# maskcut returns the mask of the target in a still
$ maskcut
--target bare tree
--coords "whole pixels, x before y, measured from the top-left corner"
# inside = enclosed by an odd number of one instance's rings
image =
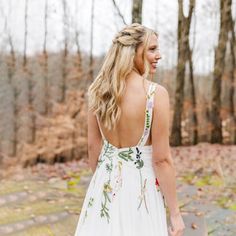
[[[215,49],[215,57],[214,70],[213,74],[214,78],[212,87],[211,110],[211,122],[212,126],[211,137],[211,143],[222,143],[223,139],[222,134],[222,122],[220,114],[221,104],[221,84],[222,76],[224,71],[225,61],[226,45],[228,36],[230,15],[232,0],[220,0],[220,30],[218,40],[218,44],[216,48]]]
[[[143,0],[133,0],[132,13],[132,23],[140,23],[141,25],[142,21],[142,10]]]
[[[114,6],[120,18],[121,18],[124,25],[128,25],[127,24],[122,13],[121,13],[120,9],[117,4],[115,0],[112,0]]]
[[[12,13],[10,12],[9,11],[8,15],[5,15],[1,8],[1,13],[3,16],[5,20],[5,24],[4,29],[6,31],[8,42],[8,44],[10,48],[10,54],[6,56],[7,72],[8,82],[12,89],[13,95],[13,99],[12,103],[13,109],[13,120],[12,118],[13,124],[12,122],[13,128],[13,133],[12,137],[10,141],[13,143],[11,151],[9,149],[7,154],[11,156],[15,156],[17,151],[17,143],[18,125],[17,121],[18,115],[18,109],[17,105],[18,93],[17,87],[13,80],[13,77],[15,73],[16,67],[16,60],[15,51],[14,47],[11,33],[8,24],[8,16]],[[11,11],[11,7],[10,5],[10,9]]]
[[[67,67],[68,47],[69,40],[68,37],[69,34],[68,29],[69,24],[68,21],[68,14],[67,4],[66,0],[62,0],[63,12],[63,19],[64,37],[64,48],[62,58],[62,80],[61,89],[62,93],[61,97],[60,102],[64,102],[65,100],[66,91],[66,87]]]
[[[28,0],[25,0],[25,17],[24,15],[25,21],[24,20],[25,25],[24,40],[24,44],[23,59],[23,66],[25,69],[27,62],[27,46],[28,30]]]
[[[15,71],[11,69],[15,69],[15,64],[16,60],[14,47],[13,45],[12,36],[9,28],[8,21],[8,17],[11,13],[11,5],[9,6],[10,10],[7,14],[5,14],[2,8],[3,8],[0,4],[0,12],[1,14],[4,19],[4,27],[3,31],[6,33],[8,44],[10,48],[10,57],[7,56],[7,66],[8,80],[10,84],[12,84],[12,80],[14,72]]]
[[[44,35],[43,50],[44,54],[48,53],[47,52],[47,43],[48,27],[48,0],[45,0],[44,11]]]
[[[79,40],[79,33],[77,21],[78,17],[77,18],[78,10],[78,1],[75,1],[75,17],[76,15],[75,20],[75,41],[76,47],[77,57],[77,61],[76,65],[78,69],[77,72],[78,70],[78,76],[83,74],[82,67],[82,59],[80,47]]]
[[[13,90],[13,103],[12,101],[13,107],[13,113],[14,117],[13,118],[13,137],[12,141],[13,145],[12,152],[11,151],[12,156],[15,156],[17,153],[17,147],[18,137],[17,139],[18,131],[18,109],[17,102],[19,93],[16,85],[12,79],[14,75],[16,68],[16,61],[15,52],[11,36],[9,32],[8,36],[8,40],[10,48],[10,56],[8,59],[8,75],[9,83],[10,83]]]
[[[91,5],[91,17],[90,34],[90,49],[89,66],[89,80],[92,80],[93,78],[93,67],[94,63],[93,54],[93,41],[94,25],[94,10],[95,0],[92,0]]]
[[[188,41],[188,55],[189,69],[190,73],[189,75],[190,83],[190,87],[191,101],[193,109],[192,119],[193,129],[193,144],[197,144],[198,142],[198,127],[197,110],[196,98],[194,81],[193,62],[192,58],[193,50],[192,48],[191,50],[189,43],[189,39]],[[195,17],[194,18],[194,24],[193,41],[193,47],[194,49],[195,41],[195,37],[196,31],[195,33],[196,27],[196,17]],[[195,13],[194,15],[195,16]]]
[[[50,91],[50,89],[48,73],[48,60],[47,45],[48,27],[48,0],[45,0],[44,13],[44,33],[43,50],[43,64],[44,82],[44,90],[45,94],[44,99],[45,108],[45,112],[46,116],[49,112],[50,96],[49,89]]]
[[[193,66],[192,55],[192,51],[189,47],[188,57],[189,63],[190,74],[189,75],[190,83],[190,87],[191,101],[193,109],[192,119],[193,129],[193,144],[197,144],[198,142],[198,126],[197,111],[196,96],[195,92],[194,77]]]
[[[24,42],[23,61],[23,68],[24,74],[26,78],[28,81],[28,113],[31,119],[31,123],[29,126],[29,128],[31,135],[27,137],[29,139],[27,140],[29,143],[33,143],[35,142],[36,130],[36,117],[34,107],[34,103],[33,105],[34,100],[33,93],[34,85],[32,80],[31,75],[27,66],[28,61],[27,60],[27,50],[28,30],[28,0],[25,0],[25,10],[24,23],[25,27],[24,38]]]
[[[234,27],[235,23],[232,16],[232,12],[230,12],[230,24],[229,28],[230,38],[230,54],[231,58],[230,75],[230,83],[231,81],[229,95],[230,111],[230,115],[233,121],[234,130],[233,135],[233,144],[236,144],[236,118],[234,106],[235,85],[235,77],[236,63],[236,59],[235,50],[236,52],[235,46],[236,44]]]
[[[8,64],[8,74],[9,82],[12,83],[12,79],[15,71],[15,65],[16,61],[15,52],[13,44],[12,37],[9,31],[8,33],[8,41],[10,48],[10,57],[7,64]]]
[[[183,111],[184,91],[184,83],[185,75],[186,63],[190,58],[192,54],[189,48],[189,35],[191,23],[193,9],[195,5],[195,0],[190,0],[189,12],[187,17],[184,16],[183,9],[183,0],[178,0],[179,5],[178,12],[178,56],[177,73],[176,84],[175,97],[174,114],[172,128],[171,137],[170,141],[172,145],[177,146],[182,144],[181,125],[181,120]],[[190,59],[190,70],[191,72],[192,64]],[[190,77],[190,80],[194,79]],[[191,74],[190,72],[190,76],[192,76]],[[193,84],[193,80],[191,83]]]

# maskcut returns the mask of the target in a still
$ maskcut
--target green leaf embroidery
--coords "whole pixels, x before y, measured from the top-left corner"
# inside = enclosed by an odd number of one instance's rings
[[[104,183],[103,190],[103,199],[101,203],[101,211],[100,216],[102,217],[106,217],[107,219],[108,224],[109,222],[110,217],[109,214],[109,209],[107,206],[108,203],[111,203],[110,195],[112,191],[112,188],[110,184],[111,179],[111,175],[113,168],[113,159],[112,155],[114,152],[114,147],[112,146],[107,142],[105,147],[104,158],[109,158],[107,159],[111,162],[109,163],[107,163],[105,167],[107,172],[108,172],[109,176],[109,177],[108,181]]]
[[[150,115],[148,110],[146,110],[146,128],[150,128]]]
[[[111,173],[112,171],[113,164],[111,162],[110,164],[106,164],[106,168],[107,172]]]
[[[109,210],[106,203],[111,202],[111,200],[108,194],[110,194],[112,192],[112,188],[110,184],[110,181],[109,181],[105,183],[103,189],[104,202],[101,203],[101,212],[100,216],[102,217],[106,217],[109,224],[110,215],[109,217]]]
[[[129,150],[125,150],[118,153],[118,156],[126,161],[130,160],[133,161],[132,156],[131,158],[131,153],[132,155],[133,151],[130,147]]]
[[[93,206],[94,200],[94,198],[92,197],[90,197],[89,200],[85,213],[83,221],[84,224],[86,217],[87,219],[88,213],[88,209]]]
[[[137,163],[136,168],[141,169],[144,165],[144,164],[143,160],[139,159],[141,160],[137,160],[136,163],[136,165]]]
[[[139,209],[140,208],[143,201],[144,201],[145,207],[148,214],[149,212],[147,206],[146,198],[145,193],[146,189],[146,185],[147,179],[145,179],[144,182],[143,187],[141,183],[141,195],[139,196],[140,200],[140,201],[139,205],[137,209]]]

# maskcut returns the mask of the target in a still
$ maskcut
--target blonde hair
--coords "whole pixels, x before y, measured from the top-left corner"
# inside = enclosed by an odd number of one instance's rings
[[[108,130],[110,130],[116,126],[121,114],[120,102],[126,87],[126,78],[134,68],[134,59],[137,48],[142,42],[144,47],[142,56],[144,63],[144,74],[142,75],[145,79],[149,74],[149,65],[145,55],[152,35],[155,34],[157,37],[157,33],[150,29],[138,23],[134,23],[128,26],[127,26],[117,34],[113,40],[113,43],[105,57],[103,64],[99,73],[88,89],[88,100],[89,110],[93,111],[93,112]]]

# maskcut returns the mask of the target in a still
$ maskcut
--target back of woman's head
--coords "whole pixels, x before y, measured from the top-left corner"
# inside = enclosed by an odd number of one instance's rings
[[[149,66],[145,55],[151,36],[156,33],[152,30],[138,23],[134,23],[127,26],[119,32],[117,33],[109,50],[105,57],[102,67],[98,75],[90,86],[88,90],[89,110],[93,111],[106,128],[110,130],[116,126],[121,114],[120,104],[122,96],[126,86],[126,79],[127,77],[135,67],[134,62],[134,58],[139,45],[143,44],[143,49],[142,57],[144,65],[144,72],[143,77],[147,77],[149,73]]]

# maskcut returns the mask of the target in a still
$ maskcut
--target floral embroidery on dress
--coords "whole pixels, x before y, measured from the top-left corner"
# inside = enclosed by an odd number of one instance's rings
[[[92,197],[90,197],[89,200],[86,211],[85,212],[84,219],[83,220],[83,224],[88,215],[88,209],[93,206],[94,200],[94,198]]]
[[[131,153],[132,155],[133,151],[130,147],[129,150],[125,150],[118,153],[118,156],[126,161],[130,160],[133,161],[132,156],[131,158]]]
[[[161,192],[160,187],[160,185],[157,178],[155,178],[155,184],[158,192]],[[163,200],[164,204],[164,207],[166,207],[166,204],[164,195],[161,193],[162,195]]]
[[[160,186],[157,178],[155,178],[155,183],[158,193],[160,190]]]
[[[111,180],[111,175],[113,167],[113,162],[112,155],[114,152],[115,148],[107,142],[105,142],[104,151],[104,153],[103,154],[99,156],[99,158],[95,174],[97,175],[97,169],[100,168],[101,164],[107,160],[110,162],[108,163],[106,163],[105,168],[108,174],[109,178],[104,184],[103,187],[103,200],[101,204],[101,217],[106,217],[109,223],[110,216],[109,215],[109,209],[107,206],[108,203],[111,202],[110,195],[112,191],[112,188],[110,184]],[[91,196],[85,212],[84,221],[83,221],[84,223],[88,215],[88,208],[92,207],[93,206],[94,198]],[[94,185],[95,183],[96,175],[93,182]]]
[[[113,155],[116,147],[109,143],[105,138],[101,131],[104,143],[104,151],[99,157],[97,168],[100,168],[104,162],[104,168],[108,175],[108,179],[104,182],[102,195],[100,216],[106,218],[108,223],[110,220],[109,207],[111,203],[122,186],[122,161],[132,161],[139,172],[140,180],[140,195],[138,196],[139,200],[138,208],[139,210],[143,202],[148,213],[149,213],[147,205],[146,196],[146,190],[147,178],[143,182],[142,171],[141,171],[144,166],[144,162],[141,156],[142,152],[139,150],[138,145],[143,146],[146,138],[149,133],[151,125],[152,110],[153,106],[153,101],[152,97],[155,92],[155,83],[151,83],[149,92],[147,98],[145,114],[145,118],[144,131],[138,144],[136,147],[136,152],[135,159],[133,158],[134,150],[130,147],[126,150],[118,152],[118,157],[123,160],[119,160],[117,165],[113,166]],[[92,204],[88,204],[88,208],[92,206]],[[99,125],[100,131],[101,129]],[[87,209],[86,214],[87,216]],[[113,176],[113,178],[110,177]]]
[[[137,154],[136,155],[136,161],[134,163],[136,166],[136,168],[140,169],[144,166],[144,162],[143,161],[141,158],[141,153],[143,153],[139,151],[138,147],[136,147]]]
[[[115,183],[113,189],[112,198],[113,196],[112,201],[115,198],[116,194],[122,186],[122,165],[123,165],[122,161],[118,161],[118,166],[117,164],[115,168],[118,168],[118,173],[115,177]]]
[[[98,160],[97,167],[98,169],[101,166],[104,161],[106,161],[106,160],[108,157],[110,161],[111,157],[111,154],[115,153],[114,152],[114,147],[111,145],[105,140],[104,139],[105,146],[104,153],[100,155]]]
[[[151,126],[151,116],[154,103],[153,98],[153,96],[155,92],[155,85],[153,82],[150,86],[150,91],[151,91],[147,96],[147,101],[145,113],[145,123],[144,132],[138,144],[138,146],[142,143],[144,139],[149,132],[149,130]],[[153,92],[152,90],[153,88]]]
[[[106,163],[105,168],[109,176],[108,180],[104,183],[103,188],[103,199],[101,203],[101,211],[100,216],[102,217],[106,217],[108,224],[110,219],[108,204],[111,203],[111,199],[110,196],[112,192],[111,179],[111,174],[113,170],[113,163],[112,154],[113,154],[115,150],[114,147],[107,142],[106,141],[105,147],[105,151],[103,155],[104,157],[108,159],[109,163]]]
[[[146,124],[146,129],[149,129],[150,127],[150,115],[148,109],[146,112],[146,119],[147,117]]]
[[[140,201],[138,208],[139,209],[140,208],[143,201],[144,201],[146,210],[147,210],[147,213],[149,213],[148,210],[147,205],[145,191],[146,193],[146,185],[147,179],[145,179],[144,182],[143,187],[141,184],[141,193],[139,197]]]
[[[99,158],[97,165],[97,168],[99,168],[105,160],[106,159]]]
[[[142,152],[140,151],[138,147],[136,147],[136,159],[134,160],[131,156],[132,153],[134,153],[130,147],[128,150],[125,150],[118,153],[118,156],[124,160],[127,161],[133,161],[134,163],[134,164],[139,171],[140,177],[140,190],[141,192],[139,197],[140,201],[137,209],[139,209],[140,208],[143,201],[145,202],[145,207],[148,213],[148,209],[147,206],[145,193],[146,187],[146,183],[147,179],[144,180],[144,184],[143,185],[141,169],[143,168],[144,164],[144,162],[141,157]]]
[[[109,180],[105,183],[104,184],[103,189],[103,193],[104,201],[102,201],[101,206],[101,212],[100,216],[102,217],[106,217],[109,224],[110,215],[109,214],[109,208],[107,206],[108,202],[112,203],[111,202],[110,196],[109,196],[112,191],[112,188],[110,184],[110,180]]]
[[[148,213],[148,209],[147,207],[145,191],[146,191],[146,183],[147,179],[144,180],[144,185],[142,179],[142,174],[141,169],[144,165],[144,163],[142,159],[141,160],[141,156],[142,152],[137,148],[139,147],[136,147],[136,152],[137,150],[136,156],[136,160],[134,164],[139,164],[135,167],[139,169],[140,179],[140,188],[141,192],[139,197],[140,201],[140,202],[137,209],[139,209],[140,208],[143,201],[144,201],[146,210],[147,210],[147,214]]]

